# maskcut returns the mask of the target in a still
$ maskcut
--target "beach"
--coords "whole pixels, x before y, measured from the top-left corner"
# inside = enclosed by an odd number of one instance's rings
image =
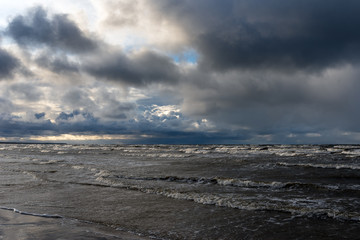
[[[359,233],[359,191],[360,147],[356,145],[351,146],[273,145],[264,146],[254,145],[67,145],[5,144],[0,146],[0,233],[1,239],[183,239],[355,239]]]
[[[149,239],[132,234],[115,230],[111,228],[96,224],[77,221],[78,220],[74,220],[59,218],[54,218],[34,216],[26,214],[17,213],[10,210],[0,210],[0,239],[9,240],[34,240],[39,239],[46,240],[75,239],[73,240],[87,239],[102,240],[107,239],[111,240],[120,239],[130,240],[131,239]]]

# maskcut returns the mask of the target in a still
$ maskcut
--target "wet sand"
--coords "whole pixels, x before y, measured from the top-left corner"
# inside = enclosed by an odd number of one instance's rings
[[[0,210],[0,239],[5,240],[59,240],[72,239],[76,240],[85,239],[107,240],[123,239],[127,240],[134,239],[148,239],[129,233],[120,231],[107,227],[91,223],[81,222],[75,220],[60,218],[49,218],[36,216],[26,215],[7,210]]]

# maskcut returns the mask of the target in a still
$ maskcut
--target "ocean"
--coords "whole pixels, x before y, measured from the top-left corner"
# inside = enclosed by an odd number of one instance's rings
[[[0,144],[0,212],[0,239],[9,239],[13,236],[24,239],[360,239],[360,145],[79,145],[57,144]],[[22,225],[9,220],[9,214],[23,218]],[[25,221],[26,216],[32,219]]]

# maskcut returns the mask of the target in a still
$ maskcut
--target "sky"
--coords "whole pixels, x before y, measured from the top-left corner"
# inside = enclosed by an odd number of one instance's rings
[[[360,142],[360,13],[360,1],[310,0],[86,0],[34,0],[20,1],[0,0],[0,141],[135,144],[335,144]]]

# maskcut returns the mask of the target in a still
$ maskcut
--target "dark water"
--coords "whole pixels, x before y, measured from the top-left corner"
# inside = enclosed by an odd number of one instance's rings
[[[74,145],[28,145],[5,144],[0,146],[0,205],[4,209],[15,209],[43,217],[59,217],[63,220],[77,221],[111,228],[114,234],[128,233],[146,238],[159,239],[360,239],[360,145],[271,145],[267,146],[251,145]]]

